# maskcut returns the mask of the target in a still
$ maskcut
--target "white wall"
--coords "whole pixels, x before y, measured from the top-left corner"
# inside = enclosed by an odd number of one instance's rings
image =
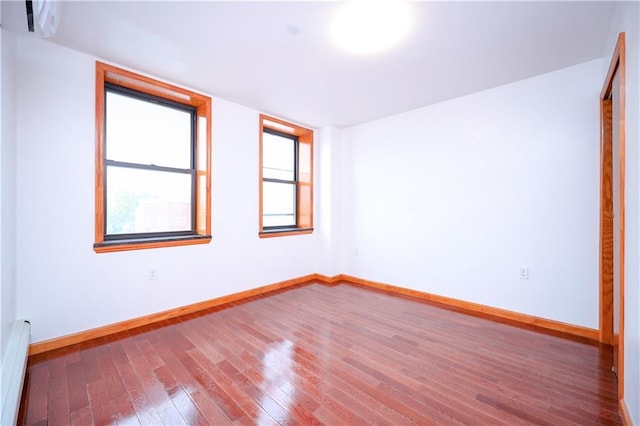
[[[624,357],[625,393],[624,398],[634,424],[640,424],[640,255],[640,134],[639,123],[640,111],[639,104],[640,82],[640,5],[636,2],[618,3],[612,23],[606,53],[606,57],[601,76],[602,85],[619,33],[625,31],[626,57],[626,106],[625,207],[625,316]]]
[[[0,297],[0,365],[5,353],[13,325],[16,319],[17,305],[16,260],[16,165],[15,96],[13,86],[13,38],[12,34],[0,29],[0,63],[0,169]]]
[[[207,245],[97,254],[92,249],[94,233],[94,126],[95,58],[38,39],[17,36],[16,91],[18,148],[17,157],[17,223],[18,315],[31,320],[33,342],[39,341],[316,272],[316,255],[317,234],[265,239],[258,239],[258,111],[213,98],[213,199],[212,216],[213,242]],[[159,278],[153,282],[146,279],[146,271],[152,267],[157,268]]]
[[[2,57],[2,38],[4,31],[0,24],[0,224],[2,220],[2,211],[4,206],[2,202],[2,196],[3,192],[1,187],[3,181],[1,176],[2,168],[1,169],[2,156],[1,147],[4,139],[2,134],[3,130],[3,124],[4,120],[3,113],[3,99],[4,92],[2,89],[4,81],[2,81],[3,69],[5,62]],[[2,362],[5,352],[5,340],[9,341],[6,333],[9,329],[5,329],[5,322],[4,313],[5,309],[2,294],[2,274],[3,269],[2,264],[2,238],[4,234],[0,226],[0,380],[1,378],[1,372]],[[1,7],[0,8],[0,23],[2,22]]]
[[[316,133],[316,141],[318,148],[319,159],[316,163],[316,183],[319,188],[319,199],[316,206],[318,212],[316,226],[319,238],[318,255],[318,267],[317,272],[331,277],[342,273],[342,254],[344,226],[343,199],[345,157],[344,152],[345,146],[341,136],[343,130],[329,125]]]
[[[345,273],[405,287],[593,328],[598,328],[599,119],[598,106],[602,61],[597,60],[548,74],[346,129],[342,138],[349,141],[351,173],[348,186],[348,220],[346,242]],[[520,266],[529,267],[530,280],[519,280]]]

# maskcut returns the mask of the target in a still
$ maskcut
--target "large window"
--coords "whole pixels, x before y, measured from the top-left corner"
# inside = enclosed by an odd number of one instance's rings
[[[205,243],[210,241],[210,98],[136,74],[97,62],[96,103],[96,242],[93,246],[97,252],[137,249],[179,245]]]
[[[261,115],[260,123],[260,237],[267,237],[306,233],[313,232],[313,177],[312,171],[313,153],[313,132],[308,129],[270,117]]]

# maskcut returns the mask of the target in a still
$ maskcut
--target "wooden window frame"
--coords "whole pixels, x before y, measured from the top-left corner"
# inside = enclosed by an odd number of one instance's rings
[[[259,238],[265,238],[309,234],[313,233],[313,130],[269,116],[260,114],[259,136]],[[296,179],[297,183],[296,198],[296,226],[288,228],[265,229],[263,225],[263,135],[265,129],[297,137],[298,141],[296,164]]]
[[[211,98],[188,90],[101,62],[96,61],[96,83],[95,104],[96,136],[95,213],[95,236],[94,251],[98,253],[200,244],[208,244],[211,239]],[[104,183],[105,163],[104,126],[105,110],[105,83],[108,83],[183,104],[196,108],[195,165],[196,181],[195,212],[196,221],[194,234],[177,237],[156,237],[114,240],[105,240],[105,190]]]

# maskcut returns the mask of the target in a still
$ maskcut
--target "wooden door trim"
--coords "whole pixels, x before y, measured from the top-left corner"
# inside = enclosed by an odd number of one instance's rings
[[[601,133],[600,154],[601,180],[600,189],[601,193],[600,204],[600,306],[599,335],[601,343],[614,344],[613,333],[613,282],[614,276],[613,243],[614,239],[613,232],[613,182],[612,123],[612,103],[610,99],[600,99]]]
[[[610,344],[614,343],[613,330],[613,323],[611,315],[613,308],[613,246],[609,247],[607,243],[606,208],[613,199],[613,193],[608,193],[606,185],[612,177],[612,166],[606,162],[612,162],[611,153],[607,151],[607,146],[612,144],[613,125],[618,126],[619,142],[619,188],[612,188],[619,191],[619,208],[618,217],[613,219],[619,221],[620,226],[617,242],[613,237],[613,243],[619,245],[620,256],[619,261],[619,327],[618,350],[618,398],[622,399],[624,395],[624,292],[625,285],[624,274],[625,258],[624,254],[625,242],[624,238],[625,228],[625,93],[625,32],[619,34],[617,42],[600,96],[600,112],[601,134],[600,138],[601,158],[600,243],[600,327],[599,332],[601,342]],[[614,106],[609,98],[613,93],[613,80],[617,73],[619,83],[619,90],[614,95],[614,100],[619,111],[619,123],[612,123],[612,110]]]

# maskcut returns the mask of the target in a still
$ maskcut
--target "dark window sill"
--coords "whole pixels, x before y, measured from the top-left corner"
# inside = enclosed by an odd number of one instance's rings
[[[297,235],[310,234],[314,232],[314,228],[277,228],[273,229],[265,229],[259,232],[259,238],[267,238],[285,236]]]
[[[189,236],[167,237],[144,238],[120,240],[110,240],[94,244],[94,251],[98,253],[135,250],[189,245],[204,244],[208,244],[212,238],[210,235],[187,235]]]

